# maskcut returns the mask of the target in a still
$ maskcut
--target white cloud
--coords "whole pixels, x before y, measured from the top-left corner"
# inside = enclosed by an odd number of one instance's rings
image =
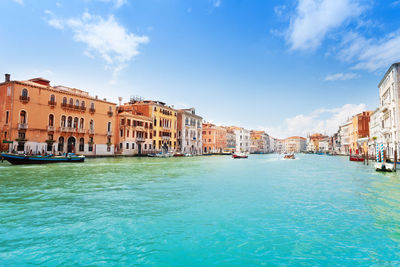
[[[49,15],[48,16],[48,18],[45,18],[46,22],[51,26],[57,29],[63,29],[64,27],[62,21],[56,18],[55,14],[49,10],[45,10],[45,14]]]
[[[363,10],[363,9],[357,0],[299,0],[295,16],[291,20],[287,35],[287,40],[291,46],[291,50],[312,50],[318,48],[328,33],[342,25],[349,20],[359,16]]]
[[[339,53],[339,57],[344,61],[354,63],[354,69],[363,69],[371,71],[374,71],[381,68],[388,68],[393,63],[400,60],[400,29],[396,32],[393,32],[380,39],[367,39],[359,34],[352,32],[348,33],[343,40],[342,44],[342,48]]]
[[[215,7],[219,7],[221,4],[221,0],[214,0],[212,1],[213,3],[214,8]]]
[[[61,20],[51,16],[52,12],[45,12],[51,17],[46,21],[49,25],[55,28],[60,29],[64,28],[72,31],[74,41],[86,44],[86,49],[84,54],[89,57],[100,56],[106,63],[106,68],[112,70],[114,82],[121,69],[122,71],[132,59],[139,54],[139,45],[148,43],[149,39],[147,36],[139,36],[129,33],[127,29],[118,23],[112,15],[107,18],[90,14],[91,13],[86,12],[79,18],[74,18],[65,20]]]
[[[325,77],[325,81],[336,81],[340,80],[341,81],[355,79],[359,77],[359,75],[355,73],[335,73],[337,74],[332,74],[328,75]]]
[[[115,8],[119,8],[123,6],[123,5],[128,3],[128,0],[99,0],[99,1],[108,3],[112,3],[113,4]]]
[[[12,0],[15,2],[21,5],[25,5],[24,4],[23,0]]]
[[[300,114],[290,118],[286,118],[283,124],[273,127],[257,127],[261,130],[264,130],[271,135],[278,138],[283,138],[291,136],[301,136],[306,137],[308,133],[313,133],[317,132],[331,135],[337,131],[340,124],[342,124],[354,115],[366,110],[366,104],[346,104],[341,107],[330,109],[318,109],[308,114]]]

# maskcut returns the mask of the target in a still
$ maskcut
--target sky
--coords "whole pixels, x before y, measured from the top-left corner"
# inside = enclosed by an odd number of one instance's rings
[[[276,138],[319,132],[329,134],[336,132],[340,123],[355,114],[367,110],[375,110],[379,103],[378,84],[391,64],[400,60],[400,0],[235,0],[8,0],[0,0],[0,73],[10,73],[13,80],[25,80],[36,77],[48,78],[52,85],[63,85],[84,90],[116,103],[121,96],[125,103],[133,96],[162,101],[177,108],[195,107],[197,113],[207,121],[221,125],[235,125],[265,131]]]

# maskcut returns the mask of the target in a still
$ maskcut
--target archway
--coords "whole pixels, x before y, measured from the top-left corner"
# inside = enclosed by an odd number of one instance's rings
[[[70,153],[75,153],[75,146],[76,142],[74,136],[73,138],[72,136],[68,138],[67,143],[67,152]]]

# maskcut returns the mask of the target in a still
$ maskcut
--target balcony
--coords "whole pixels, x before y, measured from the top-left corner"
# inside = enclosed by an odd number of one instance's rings
[[[84,112],[85,110],[86,112],[86,107],[85,106],[81,106],[80,109],[80,110]]]
[[[68,104],[66,103],[61,103],[61,107],[64,108],[68,108]]]
[[[89,129],[88,132],[90,134],[94,134],[95,133],[94,129]]]
[[[22,94],[19,98],[21,102],[26,103],[30,101],[30,97],[28,96],[22,96]]]
[[[107,136],[112,136],[113,135],[112,131],[107,131]]]
[[[54,101],[48,101],[48,105],[52,107],[55,107],[56,106],[56,102]]]
[[[18,130],[24,130],[28,129],[28,124],[26,123],[18,123]]]
[[[83,128],[79,128],[78,131],[80,133],[84,133],[82,134],[86,133],[86,130]]]
[[[95,108],[90,108],[89,111],[91,113],[95,113]]]
[[[136,137],[136,141],[139,142],[144,142],[145,141],[144,137]]]
[[[162,136],[162,139],[165,140],[170,140],[171,137],[169,136]]]
[[[71,127],[60,127],[60,132],[75,132],[76,129],[75,129]]]
[[[112,111],[108,111],[107,114],[110,118],[111,117],[113,116],[113,112]]]
[[[78,105],[74,105],[74,107],[73,108],[77,110],[80,110],[80,106]]]
[[[48,126],[48,132],[54,132],[55,131],[55,127],[53,126]]]

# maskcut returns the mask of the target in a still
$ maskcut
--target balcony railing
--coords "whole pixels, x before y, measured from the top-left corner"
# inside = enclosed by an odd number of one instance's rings
[[[78,131],[80,133],[84,133],[87,131],[83,128],[79,128]]]
[[[75,132],[76,129],[71,127],[60,127],[60,132]]]
[[[53,126],[48,126],[48,131],[50,132],[54,132],[55,131],[55,127]]]
[[[18,130],[24,130],[28,129],[28,124],[26,123],[18,123]]]
[[[108,111],[107,114],[108,116],[112,117],[113,116],[113,112],[112,111]]]
[[[48,105],[53,107],[56,106],[56,102],[54,101],[48,101]]]
[[[94,134],[95,132],[95,130],[93,129],[89,129],[88,132],[90,134]]]
[[[162,136],[162,139],[164,140],[168,140],[172,137],[168,136]]]
[[[20,95],[19,99],[21,99],[19,100],[25,103],[29,102],[30,101],[30,97],[28,96],[26,96]]]
[[[86,107],[85,106],[81,106],[80,109],[82,111],[86,111]]]
[[[107,131],[107,135],[110,136],[114,135],[113,134],[112,131]]]
[[[89,111],[91,113],[95,113],[95,108],[90,108]]]
[[[136,137],[136,141],[139,142],[144,142],[145,140],[145,138],[143,137]]]

